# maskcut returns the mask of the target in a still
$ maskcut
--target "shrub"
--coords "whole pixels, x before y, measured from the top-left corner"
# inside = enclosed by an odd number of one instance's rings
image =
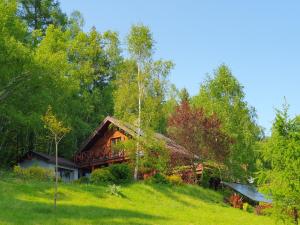
[[[235,193],[233,193],[229,198],[229,203],[235,208],[237,208],[242,209],[243,205],[243,198],[239,195]]]
[[[242,207],[244,211],[249,211],[249,205],[246,201],[244,204],[243,202],[243,207]]]
[[[151,183],[162,184],[169,184],[169,182],[165,176],[159,173],[156,173],[156,174],[152,176],[149,180]]]
[[[114,178],[109,169],[107,168],[101,168],[103,169],[98,169],[94,170],[91,174],[91,179],[90,179],[92,183],[97,184],[102,184],[113,183],[114,179]]]
[[[13,170],[14,175],[17,177],[24,179],[30,179],[44,181],[49,181],[54,178],[54,174],[51,170],[36,166],[35,167],[23,168],[19,167],[21,166],[15,166]]]
[[[132,171],[128,164],[115,164],[110,166],[109,165],[108,169],[110,172],[112,174],[114,183],[118,184],[122,184],[127,183],[131,181],[133,176]]]
[[[268,213],[268,209],[271,209],[272,208],[272,204],[266,203],[261,203],[255,207],[255,211],[256,215],[260,215]]]
[[[171,175],[166,177],[169,183],[176,185],[180,185],[183,184],[183,181],[180,175],[179,175],[173,174],[175,175]]]
[[[112,194],[110,195],[121,196],[121,187],[114,184],[113,185],[109,185],[108,188],[108,193]]]

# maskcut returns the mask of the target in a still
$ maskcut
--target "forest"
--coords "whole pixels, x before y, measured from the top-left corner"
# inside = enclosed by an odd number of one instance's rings
[[[167,59],[155,59],[155,36],[147,26],[142,24],[134,24],[128,32],[125,46],[116,31],[99,31],[93,27],[87,32],[83,30],[84,18],[78,10],[68,16],[61,10],[59,2],[52,0],[35,1],[31,0],[0,0],[0,165],[4,168],[12,168],[29,149],[53,155],[55,148],[55,143],[48,130],[43,119],[49,109],[69,129],[59,146],[59,155],[70,159],[86,139],[106,116],[112,116],[147,130],[160,133],[170,137],[196,155],[200,156],[202,161],[217,165],[223,178],[234,181],[245,181],[252,179],[264,190],[272,195],[279,217],[291,218],[280,212],[292,209],[294,222],[298,220],[298,213],[300,206],[300,117],[290,118],[287,103],[277,109],[270,135],[266,136],[262,127],[258,123],[255,108],[247,103],[244,88],[227,65],[223,64],[216,68],[212,68],[211,72],[200,85],[198,94],[191,97],[186,89],[179,89],[169,81],[172,69],[177,65]]]

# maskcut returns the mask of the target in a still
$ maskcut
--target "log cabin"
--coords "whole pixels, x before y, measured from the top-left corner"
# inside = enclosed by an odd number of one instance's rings
[[[108,116],[104,120],[95,130],[82,146],[76,153],[74,157],[74,161],[79,168],[80,176],[85,176],[92,172],[94,169],[109,166],[110,164],[128,162],[129,158],[125,151],[114,152],[112,146],[120,141],[125,141],[131,138],[137,138],[137,128],[130,124],[121,121],[113,117]],[[183,147],[179,145],[169,138],[159,133],[154,133],[156,139],[162,140],[166,143],[166,147],[170,152],[171,163],[176,164],[181,163],[190,159],[190,155],[187,150]],[[143,135],[143,132],[140,133]]]

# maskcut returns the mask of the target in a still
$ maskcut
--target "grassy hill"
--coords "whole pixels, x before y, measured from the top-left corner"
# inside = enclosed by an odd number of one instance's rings
[[[185,185],[175,187],[164,185],[152,185],[141,183],[137,183],[121,188],[122,197],[112,195],[107,192],[107,187],[80,184],[60,184],[59,189],[59,199],[57,212],[55,213],[53,207],[53,184],[42,182],[26,182],[11,178],[0,178],[0,225],[10,225],[12,224],[23,225],[74,224],[95,224],[124,225],[128,224],[137,225],[155,224],[182,225],[192,225],[196,224],[209,225],[263,225],[276,224],[269,217],[263,216],[257,216],[252,213],[245,212],[241,210],[231,208],[224,204],[222,195],[213,191],[198,187]]]

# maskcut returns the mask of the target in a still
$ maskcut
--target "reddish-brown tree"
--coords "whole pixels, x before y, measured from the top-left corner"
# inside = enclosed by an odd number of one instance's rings
[[[196,161],[194,160],[202,162],[209,159],[219,162],[223,162],[229,152],[231,140],[221,129],[221,123],[215,114],[211,115],[206,115],[203,108],[192,108],[188,101],[183,101],[175,110],[169,119],[168,124],[168,135],[175,140],[180,144],[186,148],[191,154],[191,165],[194,166]]]

